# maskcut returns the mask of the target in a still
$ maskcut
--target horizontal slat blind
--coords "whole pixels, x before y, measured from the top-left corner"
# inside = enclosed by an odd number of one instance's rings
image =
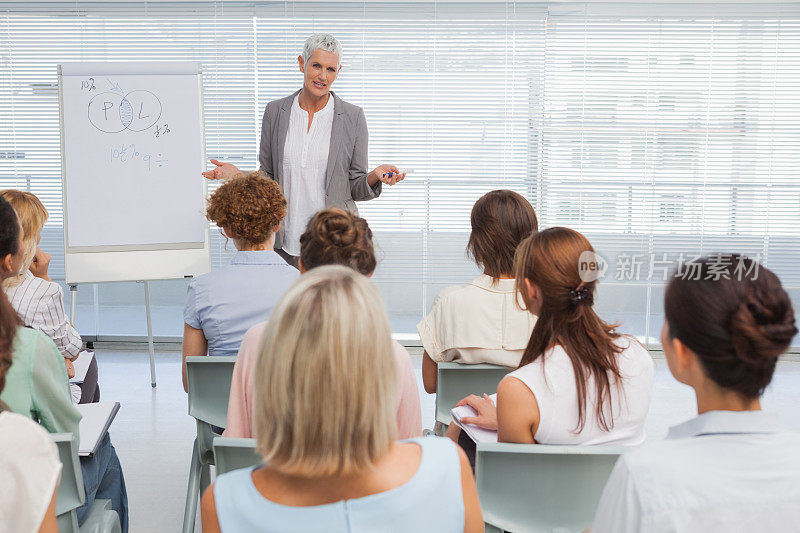
[[[333,89],[345,99],[364,108],[370,129],[370,167],[387,161],[416,171],[397,187],[386,187],[380,199],[358,205],[375,231],[382,259],[375,278],[384,292],[395,332],[410,333],[441,287],[470,279],[477,270],[465,257],[471,205],[483,192],[509,187],[527,196],[537,209],[542,227],[566,225],[584,232],[611,264],[598,301],[605,317],[622,320],[626,330],[655,342],[661,322],[662,272],[679,257],[725,250],[760,255],[800,300],[800,273],[794,264],[800,259],[800,185],[795,174],[800,164],[800,13],[790,6],[751,5],[744,9],[667,5],[620,9],[619,5],[506,2],[207,2],[2,4],[0,12],[0,186],[30,189],[44,200],[51,214],[42,245],[54,254],[52,275],[63,277],[61,197],[56,63],[68,61],[200,61],[203,69],[207,155],[256,169],[261,117],[266,103],[296,91],[302,84],[296,58],[310,32],[332,32],[343,42],[343,70]],[[212,230],[214,266],[227,262],[234,248]]]
[[[542,190],[540,213],[545,226],[566,225],[584,232],[611,265],[605,281],[652,286],[662,281],[664,273],[678,258],[734,250],[759,257],[791,287],[800,286],[797,262],[800,257],[800,183],[797,176],[800,154],[800,17],[767,18],[726,16],[653,17],[649,16],[610,17],[574,15],[548,17],[541,107],[541,157],[537,174]],[[662,302],[649,291],[605,289],[614,292],[612,305],[640,335],[644,328],[655,341],[661,324],[644,324],[644,312],[649,301],[652,319],[661,314]]]

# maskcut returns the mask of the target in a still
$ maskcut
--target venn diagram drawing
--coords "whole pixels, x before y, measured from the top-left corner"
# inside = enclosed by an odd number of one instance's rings
[[[155,125],[161,116],[162,112],[162,105],[157,96],[148,90],[135,90],[123,95],[112,92],[99,93],[92,98],[88,105],[88,117],[91,124],[97,129],[106,133],[119,133],[126,130],[136,132],[141,132]]]

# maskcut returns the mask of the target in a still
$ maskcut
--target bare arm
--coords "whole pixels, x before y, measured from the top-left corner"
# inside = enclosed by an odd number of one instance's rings
[[[476,485],[472,470],[465,452],[459,447],[457,447],[460,461],[462,493],[465,512],[465,522],[464,533],[479,533],[484,531],[484,524]]]
[[[216,513],[213,489],[214,491],[214,483],[207,488],[201,499],[201,513],[202,529],[203,533],[221,533],[221,530]]]
[[[507,376],[499,383],[497,391],[497,418],[498,442],[523,443],[535,443],[534,436],[538,427],[540,419],[538,404],[534,395],[524,383],[516,378]]]
[[[422,365],[422,376],[424,388],[427,393],[432,394],[437,392],[437,373],[438,365],[428,354],[426,350],[423,354]]]
[[[55,511],[56,505],[56,498],[58,490],[58,483],[51,498],[51,500],[41,525],[37,533],[58,533],[58,529],[57,524]]]
[[[187,383],[186,356],[203,356],[207,355],[208,343],[203,331],[192,327],[185,323],[184,328],[182,351],[182,380],[184,390],[188,392]]]

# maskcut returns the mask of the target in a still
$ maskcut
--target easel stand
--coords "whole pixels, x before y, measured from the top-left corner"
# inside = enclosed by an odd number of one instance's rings
[[[154,389],[156,386],[156,380],[154,354],[154,343],[153,339],[150,300],[149,281],[143,281],[144,288],[146,313],[148,344],[149,359],[150,365],[151,385]],[[77,295],[77,284],[70,284],[71,304],[71,309],[70,318],[74,324],[76,317]]]

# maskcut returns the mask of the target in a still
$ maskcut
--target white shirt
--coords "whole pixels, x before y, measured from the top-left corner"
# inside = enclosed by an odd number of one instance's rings
[[[482,275],[466,285],[447,287],[438,294],[429,313],[417,326],[421,341],[427,354],[436,362],[459,362],[468,364],[487,363],[516,368],[528,343],[537,318],[527,311],[521,310],[516,301],[515,279],[499,279],[494,282],[490,276]]]
[[[46,430],[25,416],[4,410],[0,415],[0,518],[0,533],[34,533],[39,530],[57,485],[61,471],[61,466],[55,444]]]
[[[65,313],[62,288],[57,283],[36,277],[29,271],[26,271],[24,279],[19,285],[6,288],[6,294],[25,326],[38,330],[48,336],[56,345],[60,353],[66,358],[72,359],[78,355],[82,346],[82,341],[79,333],[69,321]]]
[[[624,454],[617,463],[604,489],[592,530],[596,533],[654,532],[778,532],[797,531],[800,526],[800,434],[784,429],[776,415],[757,411],[740,412],[724,411],[711,411],[672,428],[664,441],[650,443]]]
[[[299,239],[311,217],[318,211],[325,208],[325,199],[326,175],[334,112],[334,98],[330,96],[324,108],[314,114],[310,130],[308,127],[308,113],[299,106],[299,95],[294,100],[291,108],[289,125],[285,142],[282,169],[284,188],[283,192],[287,200],[287,215],[285,221],[285,236],[283,246],[284,251],[294,256],[299,256],[300,251]]]
[[[595,414],[595,406],[598,400],[593,376],[586,380],[585,424],[579,434],[575,431],[578,425],[578,398],[573,364],[565,351],[560,345],[550,349],[541,357],[509,374],[523,382],[535,396],[540,414],[540,421],[534,436],[537,443],[544,444],[595,445],[604,444],[618,444],[633,445],[642,443],[645,439],[645,421],[649,408],[653,383],[654,367],[652,357],[646,349],[630,337],[622,336],[615,341],[623,350],[616,356],[622,379],[619,387],[611,380],[611,402],[604,405],[605,421],[613,421],[613,427],[608,431],[603,430]]]

